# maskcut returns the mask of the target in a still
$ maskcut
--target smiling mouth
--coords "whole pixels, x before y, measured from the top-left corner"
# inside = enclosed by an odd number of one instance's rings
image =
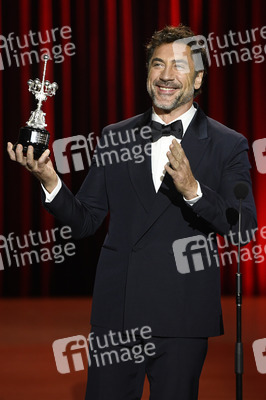
[[[158,91],[160,94],[169,95],[170,95],[176,92],[177,89],[181,89],[178,87],[168,86],[156,85],[157,89],[158,87]]]

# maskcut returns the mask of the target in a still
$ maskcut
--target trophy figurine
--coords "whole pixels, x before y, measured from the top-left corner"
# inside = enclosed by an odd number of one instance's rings
[[[44,68],[43,72],[42,83],[38,78],[33,81],[31,79],[28,81],[29,91],[33,93],[35,97],[38,101],[37,109],[31,112],[31,115],[28,121],[26,122],[27,126],[20,129],[20,131],[17,143],[13,146],[14,151],[18,143],[23,145],[23,154],[26,155],[28,146],[32,145],[34,149],[34,159],[38,159],[44,151],[48,148],[48,144],[50,136],[49,132],[44,128],[48,125],[45,122],[45,113],[41,109],[43,101],[46,101],[48,96],[50,97],[55,95],[58,86],[56,82],[51,83],[47,80],[45,80],[46,66],[47,62],[49,59],[49,55],[44,55]]]

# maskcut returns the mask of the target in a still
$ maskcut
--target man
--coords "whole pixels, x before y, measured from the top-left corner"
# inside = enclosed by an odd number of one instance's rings
[[[26,158],[22,153],[21,146],[17,146],[16,153],[12,150],[12,143],[7,144],[10,158],[17,161],[33,173],[42,182],[45,207],[62,222],[71,226],[74,237],[83,237],[93,234],[101,224],[105,216],[110,213],[109,229],[100,255],[94,289],[91,321],[93,341],[91,347],[90,359],[96,361],[108,332],[140,331],[141,327],[150,327],[155,351],[145,355],[145,361],[138,363],[133,361],[115,362],[102,366],[90,363],[86,399],[131,400],[141,398],[145,372],[150,380],[150,400],[194,400],[198,398],[199,379],[207,349],[208,337],[223,334],[222,315],[220,301],[220,273],[215,256],[205,251],[200,253],[203,258],[195,257],[195,269],[186,274],[182,273],[182,258],[195,256],[195,247],[187,246],[176,262],[172,244],[179,239],[185,239],[185,243],[193,242],[196,236],[204,239],[210,234],[213,249],[217,249],[215,234],[237,233],[237,224],[230,217],[239,206],[234,194],[235,185],[241,180],[249,186],[249,193],[243,203],[242,228],[243,232],[256,227],[256,215],[250,182],[247,141],[243,136],[207,117],[192,99],[200,92],[205,73],[206,53],[202,46],[194,53],[193,31],[181,24],[179,27],[168,27],[155,33],[147,46],[148,64],[147,90],[152,100],[153,107],[145,113],[105,128],[88,175],[75,197],[59,179],[49,158],[49,150],[45,151],[38,161],[33,160],[33,150],[30,145]],[[138,163],[128,156],[128,162],[110,159],[106,164],[106,143],[112,131],[124,138],[131,132],[133,140],[108,143],[109,154],[126,149],[129,155],[137,144],[143,150],[149,142],[150,152]],[[126,345],[131,350],[136,341],[144,346],[147,341],[140,335],[131,335],[131,342]],[[113,342],[108,346],[111,351],[122,347],[121,343]],[[197,272],[197,261],[209,266]]]

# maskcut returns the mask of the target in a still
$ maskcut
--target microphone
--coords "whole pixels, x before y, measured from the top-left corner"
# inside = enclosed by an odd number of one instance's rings
[[[238,258],[236,278],[236,318],[237,322],[235,350],[235,363],[236,385],[236,400],[242,400],[242,386],[243,364],[243,355],[242,332],[242,318],[241,314],[242,310],[242,275],[240,271],[240,244],[241,230],[242,208],[242,200],[244,200],[248,194],[249,190],[248,185],[244,182],[239,182],[234,188],[234,194],[237,200],[239,200],[238,223]]]
[[[248,194],[249,190],[248,185],[244,182],[239,182],[234,188],[234,193],[237,200],[244,200]]]

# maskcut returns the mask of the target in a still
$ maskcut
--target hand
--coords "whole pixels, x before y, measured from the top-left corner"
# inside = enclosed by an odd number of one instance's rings
[[[167,156],[171,165],[165,165],[165,169],[171,176],[175,185],[176,189],[188,200],[197,197],[197,190],[198,186],[197,182],[192,173],[189,162],[183,150],[181,145],[174,139],[169,147],[170,151],[167,152]]]
[[[50,151],[49,149],[45,150],[41,156],[38,160],[34,160],[33,155],[33,146],[30,145],[27,150],[27,154],[25,157],[22,152],[23,148],[22,144],[18,144],[15,152],[13,149],[13,144],[8,141],[7,149],[9,156],[11,160],[16,161],[23,166],[29,171],[41,182],[48,192],[52,192],[52,190],[56,187],[58,179],[52,163],[49,157]]]

